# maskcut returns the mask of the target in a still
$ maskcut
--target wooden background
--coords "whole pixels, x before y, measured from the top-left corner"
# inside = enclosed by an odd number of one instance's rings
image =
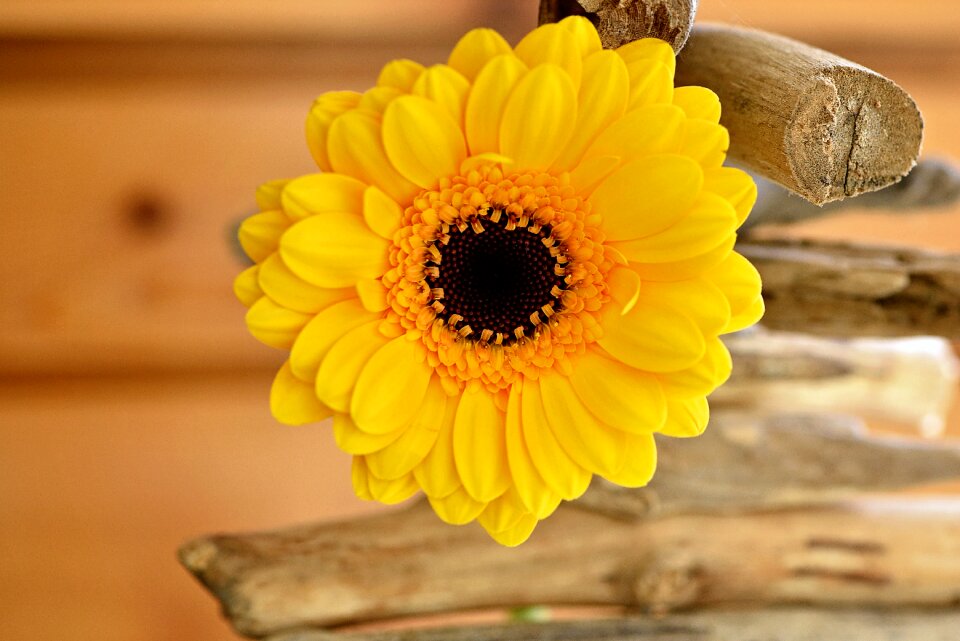
[[[372,83],[379,65],[395,56],[440,62],[463,31],[475,25],[495,26],[514,41],[535,23],[536,0],[275,0],[140,0],[4,0],[0,7],[0,521],[0,639],[152,640],[234,638],[207,597],[175,563],[174,550],[183,540],[208,531],[252,529],[376,510],[351,498],[347,458],[337,453],[323,427],[293,429],[274,425],[266,406],[270,376],[282,357],[247,336],[230,284],[240,265],[230,242],[233,226],[253,206],[252,193],[258,182],[312,170],[302,135],[302,121],[312,98],[329,88],[364,88]],[[779,31],[831,50],[893,77],[914,95],[927,118],[926,155],[959,155],[960,15],[953,0],[702,0],[700,20],[722,20]],[[903,218],[855,214],[790,231],[812,236],[886,240],[960,252],[960,208]]]

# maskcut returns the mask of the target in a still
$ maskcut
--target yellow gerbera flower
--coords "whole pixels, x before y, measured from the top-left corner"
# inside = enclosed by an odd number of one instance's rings
[[[643,486],[655,472],[654,433],[690,437],[702,433],[708,418],[707,395],[730,375],[731,359],[718,336],[756,323],[763,311],[758,273],[733,248],[736,233],[756,199],[756,188],[746,173],[722,166],[729,141],[716,95],[701,87],[673,88],[675,56],[669,44],[650,38],[605,51],[589,20],[570,18],[532,31],[514,49],[488,28],[470,31],[455,47],[447,63],[426,68],[406,59],[386,64],[375,87],[362,94],[336,91],[317,98],[307,120],[308,145],[322,173],[265,184],[257,193],[261,210],[240,227],[241,244],[256,264],[237,277],[235,293],[249,308],[246,321],[256,339],[291,353],[272,386],[270,408],[281,423],[302,424],[332,417],[335,442],[353,457],[353,484],[359,497],[395,504],[423,490],[441,520],[460,525],[476,519],[502,545],[519,545],[562,501],[580,497],[595,474],[626,487]]]

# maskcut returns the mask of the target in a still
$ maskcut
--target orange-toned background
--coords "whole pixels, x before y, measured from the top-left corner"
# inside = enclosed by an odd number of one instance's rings
[[[275,426],[265,406],[270,378],[282,357],[247,337],[230,285],[239,264],[229,245],[232,224],[252,207],[252,188],[264,180],[312,170],[302,138],[302,121],[312,97],[330,88],[364,88],[373,82],[378,65],[394,56],[440,62],[460,34],[472,25],[496,26],[514,40],[535,22],[536,0],[229,0],[5,0],[0,7],[0,477],[0,639],[153,640],[234,638],[209,597],[175,563],[174,551],[183,540],[209,531],[254,529],[375,510],[351,497],[347,458],[336,452],[323,426],[297,429]],[[955,126],[960,97],[960,16],[953,0],[701,0],[700,19],[718,19],[780,31],[835,51],[893,77],[914,94],[927,116],[927,153],[960,155],[960,130]],[[898,218],[852,216],[805,226],[803,234],[902,242],[960,252],[960,207],[947,212]]]

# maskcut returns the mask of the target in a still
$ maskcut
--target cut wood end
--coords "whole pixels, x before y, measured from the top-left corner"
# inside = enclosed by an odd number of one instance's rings
[[[797,192],[813,203],[819,205],[882,189],[898,182],[913,169],[919,156],[923,137],[923,120],[917,105],[909,95],[891,80],[860,66],[835,65],[826,68],[809,90],[801,96],[786,132],[785,146],[791,169],[798,183]]]
[[[571,15],[581,15],[589,18],[597,28],[604,48],[613,49],[636,40],[649,37],[658,38],[670,43],[675,52],[679,52],[686,42],[694,22],[698,0],[540,0],[540,23],[556,22]]]

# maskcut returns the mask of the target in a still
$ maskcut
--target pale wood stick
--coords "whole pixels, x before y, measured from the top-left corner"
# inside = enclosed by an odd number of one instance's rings
[[[536,639],[542,641],[739,641],[760,639],[771,641],[951,641],[960,627],[960,614],[954,610],[902,611],[844,609],[779,608],[764,610],[715,611],[673,614],[660,618],[630,618],[534,623],[514,623],[484,626],[357,633],[333,633],[319,630],[284,633],[269,637],[266,641],[528,641]]]
[[[737,248],[757,267],[763,279],[764,297],[767,307],[762,323],[769,328],[832,336],[901,336],[934,335],[956,340],[960,337],[960,255],[894,248],[884,248],[802,241],[746,241],[737,244]]]
[[[853,209],[875,209],[898,214],[925,213],[931,208],[946,207],[960,203],[960,169],[952,162],[942,159],[926,159],[921,161],[905,178],[895,185],[851,199],[830,203],[819,207],[800,198],[776,184],[761,178],[757,180],[759,189],[759,199],[742,229],[749,229],[766,224],[787,224],[849,211]]]
[[[564,505],[520,547],[511,549],[496,545],[476,524],[457,528],[441,523],[426,504],[418,503],[406,510],[347,522],[304,526],[271,533],[210,537],[187,544],[180,551],[181,560],[221,601],[225,613],[240,633],[255,636],[311,627],[327,627],[374,620],[473,609],[542,604],[618,605],[662,612],[689,607],[787,604],[950,607],[960,593],[960,501],[904,500],[862,503],[845,507],[742,515],[736,518],[695,515],[627,522]]]
[[[647,487],[631,490],[598,480],[576,504],[618,518],[631,519],[659,517],[684,513],[729,514],[832,503],[868,493],[887,492],[960,478],[960,443],[926,442],[913,439],[880,437],[867,434],[858,418],[839,415],[791,414],[759,415],[720,409],[713,412],[708,430],[696,439],[658,438],[658,471]]]
[[[582,15],[590,18],[597,28],[604,48],[615,48],[641,38],[654,37],[667,41],[677,53],[683,48],[693,24],[697,7],[697,0],[540,0],[540,23],[554,22],[571,15]]]
[[[958,360],[949,341],[933,337],[898,339],[832,339],[758,329],[723,337],[733,357],[733,371],[731,379],[710,396],[711,407],[762,410],[770,412],[827,412],[848,414],[881,421],[886,425],[915,430],[927,436],[941,434],[958,388]]]
[[[885,187],[900,180],[915,165],[921,147],[923,122],[914,100],[895,83],[870,70],[832,54],[786,38],[759,31],[723,25],[697,25],[678,60],[677,85],[704,85],[719,94],[723,107],[722,121],[731,134],[730,156],[745,167],[784,186],[817,205]]]

